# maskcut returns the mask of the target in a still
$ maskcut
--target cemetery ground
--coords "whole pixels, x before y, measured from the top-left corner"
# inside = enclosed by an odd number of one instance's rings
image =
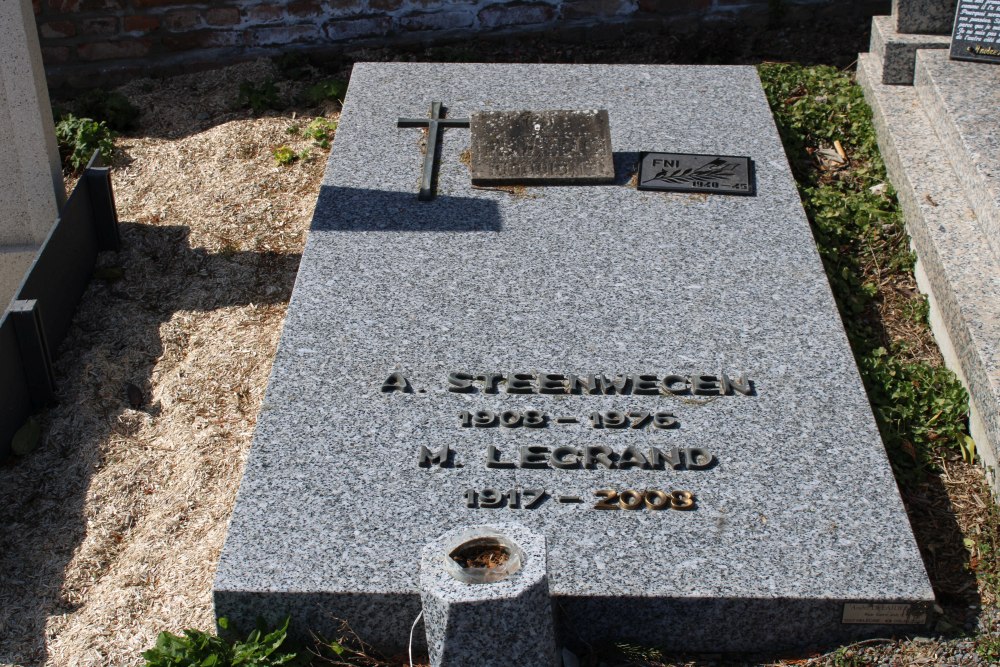
[[[35,450],[1,467],[0,662],[23,665],[138,665],[160,631],[213,630],[211,584],[327,157],[326,140],[337,118],[337,80],[347,78],[349,59],[332,63],[290,57],[166,79],[133,81],[118,90],[141,110],[137,127],[116,138],[113,175],[122,233],[122,252],[104,254],[57,361],[59,403],[38,417],[43,434]],[[925,638],[892,638],[798,656],[673,656],[649,647],[594,647],[582,665],[766,664],[833,665],[987,664],[1000,660],[1000,514],[991,501],[965,430],[965,395],[944,365],[926,324],[926,301],[917,293],[900,213],[885,178],[865,106],[847,71],[768,64],[760,70],[915,532],[941,608],[940,620]],[[585,47],[531,38],[492,45],[485,57],[505,62],[756,62],[771,60],[821,61],[846,68],[863,45],[835,32],[782,40],[763,32],[756,43],[725,54],[666,38],[642,44],[626,38]],[[365,59],[482,60],[481,44],[461,44],[402,52],[370,50],[351,57]],[[335,664],[406,665],[405,657],[338,653],[319,643],[298,651]]]

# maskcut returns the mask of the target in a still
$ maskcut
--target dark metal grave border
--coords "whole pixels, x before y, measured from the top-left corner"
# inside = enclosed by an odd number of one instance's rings
[[[76,308],[86,288],[94,268],[98,252],[119,249],[120,243],[117,214],[110,176],[110,168],[103,166],[99,152],[95,152],[36,256],[7,311],[0,320],[0,460],[9,456],[12,437],[31,415],[52,402],[55,389],[52,367],[53,355],[67,334]]]

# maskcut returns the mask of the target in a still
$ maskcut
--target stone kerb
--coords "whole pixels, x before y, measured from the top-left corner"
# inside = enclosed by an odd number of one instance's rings
[[[0,4],[0,299],[5,307],[31,261],[38,246],[44,239],[55,220],[65,195],[46,82],[35,26],[32,4],[29,0],[10,0]]]

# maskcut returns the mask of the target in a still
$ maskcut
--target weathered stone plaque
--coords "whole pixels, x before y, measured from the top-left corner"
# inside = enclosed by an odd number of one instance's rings
[[[1000,4],[994,0],[958,0],[950,53],[952,59],[996,63],[1000,63]]]
[[[641,190],[649,190],[740,195],[754,195],[756,191],[752,161],[747,157],[670,153],[644,152],[640,154],[637,188]]]
[[[933,595],[763,91],[754,67],[584,66],[385,63],[356,64],[215,580],[215,610],[237,629],[290,616],[297,632],[335,636],[341,621],[384,654],[406,651],[415,619],[414,649],[447,654],[455,638],[444,619],[465,607],[463,650],[539,647],[556,635],[572,649],[612,640],[711,652],[804,649],[922,630]],[[424,153],[412,133],[398,130],[396,118],[426,116],[428,100],[447,100],[453,119],[502,108],[606,108],[614,115],[613,150],[633,155],[654,139],[685,150],[752,157],[759,186],[757,197],[672,197],[626,185],[537,187],[520,197],[497,188],[471,188],[463,157],[474,137],[450,130],[441,148],[434,206],[413,196]],[[438,568],[469,535],[504,537],[522,570],[470,591]],[[547,665],[543,659],[495,658],[458,664]],[[548,599],[551,610],[506,606]]]
[[[557,111],[495,111],[472,113],[471,118],[471,161],[472,183],[477,185],[508,184],[609,183],[615,179],[608,112],[604,110]]]

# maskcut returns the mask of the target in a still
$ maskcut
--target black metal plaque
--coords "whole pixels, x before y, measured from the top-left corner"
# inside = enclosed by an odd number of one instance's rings
[[[1000,3],[996,0],[958,0],[950,54],[951,59],[996,63],[1000,63]]]
[[[608,183],[614,181],[614,171],[608,113],[605,109],[577,111],[505,111],[472,113],[471,118],[471,176],[473,184],[541,184]]]
[[[639,169],[637,186],[639,190],[707,193],[754,196],[756,192],[753,161],[747,157],[675,153],[641,152],[639,158]]]

